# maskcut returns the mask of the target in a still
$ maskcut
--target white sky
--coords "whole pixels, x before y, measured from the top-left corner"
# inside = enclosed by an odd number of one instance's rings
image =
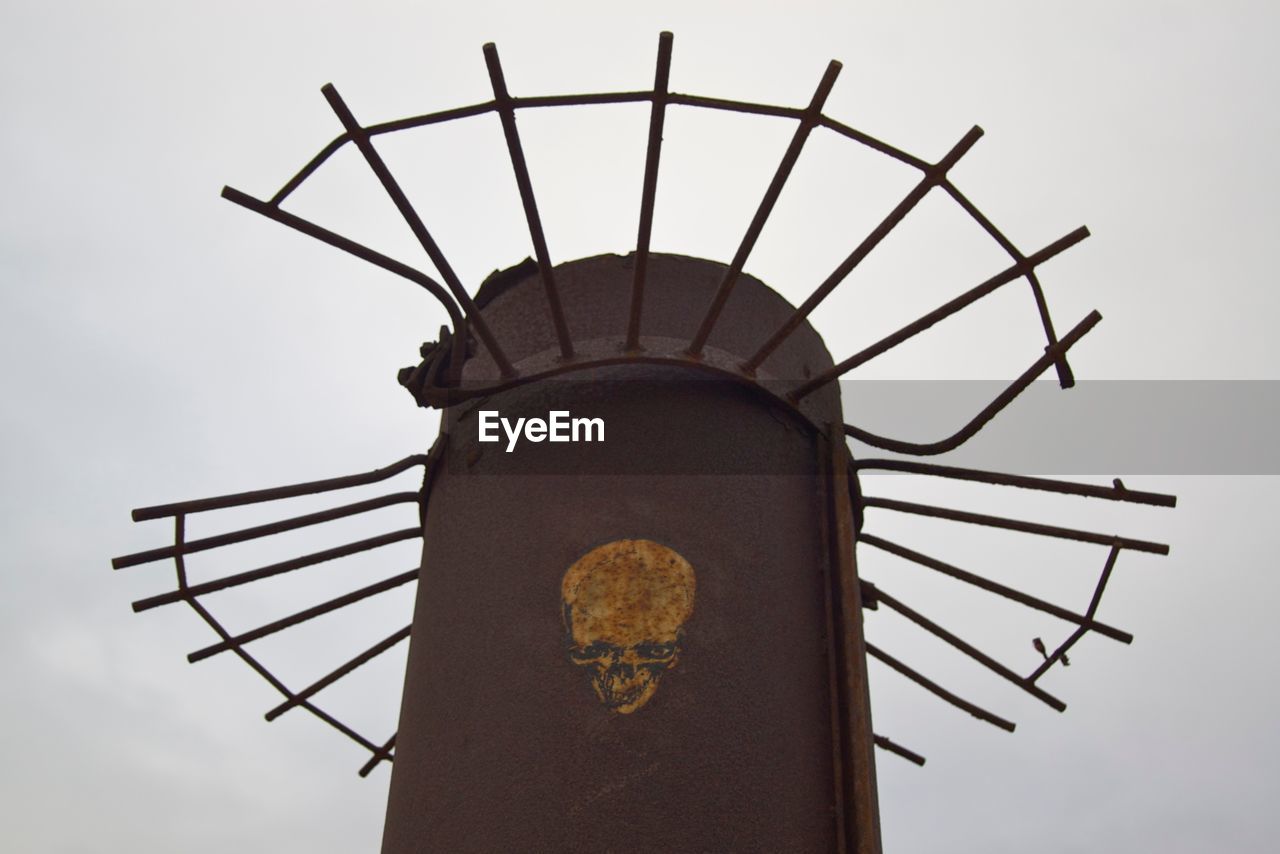
[[[169,588],[165,566],[110,572],[108,557],[165,543],[167,526],[130,524],[130,507],[365,470],[427,448],[436,416],[414,408],[394,376],[445,318],[421,291],[217,198],[224,182],[265,198],[341,128],[317,90],[332,80],[362,121],[373,122],[487,99],[481,43],[497,41],[513,94],[648,88],[659,29],[675,32],[672,90],[802,106],[832,57],[845,64],[826,112],[910,152],[934,160],[976,123],[988,132],[953,174],[956,183],[1028,253],[1085,223],[1095,236],[1044,268],[1043,280],[1061,330],[1097,307],[1106,319],[1071,355],[1081,379],[1277,379],[1271,239],[1278,225],[1276,14],[1269,3],[468,3],[7,3],[0,13],[0,161],[6,169],[0,206],[0,353],[7,403],[0,412],[3,566],[0,815],[7,850],[41,852],[274,850],[320,852],[374,851],[380,833],[388,769],[359,780],[362,752],[305,714],[263,723],[274,692],[235,660],[184,663],[211,635],[186,608],[131,615],[128,602]],[[1066,525],[1079,521],[1173,544],[1171,557],[1123,556],[1101,616],[1138,636],[1132,648],[1091,637],[1045,683],[1071,706],[1063,716],[904,633],[884,613],[869,617],[869,637],[1020,725],[1011,737],[949,708],[879,667],[872,670],[876,729],[930,758],[923,770],[882,754],[879,762],[886,849],[892,852],[1265,851],[1274,838],[1278,753],[1269,607],[1276,595],[1273,477],[1142,477],[1128,485],[1179,493],[1177,512],[995,498],[987,506]],[[632,248],[648,108],[636,106],[522,115],[520,125],[555,261]],[[383,150],[467,284],[531,254],[496,118],[389,138]],[[672,110],[668,122],[653,248],[728,260],[790,135],[788,122]],[[913,173],[816,132],[747,270],[798,302],[913,183]],[[814,317],[836,357],[1004,265],[942,199],[931,199]],[[1037,356],[1042,343],[1026,289],[1013,287],[967,320],[868,368],[865,377],[1012,378]],[[421,253],[354,153],[347,151],[296,198],[294,209],[416,264]],[[909,568],[868,557],[864,572],[933,615],[978,618],[976,638],[1018,669],[1035,666],[1029,636],[1063,632],[937,588]],[[1073,594],[1104,556],[1101,552],[980,538],[944,531],[956,562]],[[345,697],[377,737],[395,726],[395,660],[372,678],[391,693]],[[316,599],[317,587],[263,591],[236,601],[246,627]],[[373,607],[349,630],[382,637],[409,617],[407,595]],[[336,657],[315,662],[282,645],[275,653],[313,676],[356,646],[310,636]],[[378,578],[412,566],[413,547],[368,562]],[[983,500],[975,490],[931,488],[940,504]]]

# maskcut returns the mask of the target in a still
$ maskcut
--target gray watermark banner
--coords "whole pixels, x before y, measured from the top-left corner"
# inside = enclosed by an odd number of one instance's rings
[[[1035,381],[996,412],[992,402],[1008,396],[1008,381],[844,381],[839,386],[848,445],[856,459],[896,458],[1014,474],[1057,476],[1280,474],[1280,381],[1081,381],[1067,390],[1050,381]],[[450,463],[472,474],[813,474],[816,466],[812,445],[801,438],[815,427],[784,401],[796,382],[747,384],[715,378],[691,378],[687,375],[612,379],[607,382],[566,377],[502,392],[461,405]],[[576,434],[572,425],[590,423],[594,428]]]
[[[1067,390],[1048,380],[1033,383],[957,449],[929,458],[952,465],[1014,472],[1052,474],[1128,474],[1217,475],[1280,474],[1280,381],[1218,380],[1189,381],[1083,380]],[[848,381],[840,384],[846,423],[878,436],[916,443],[935,443],[959,432],[1009,385],[1003,381]],[[851,437],[850,446],[858,457],[896,454],[875,447]]]

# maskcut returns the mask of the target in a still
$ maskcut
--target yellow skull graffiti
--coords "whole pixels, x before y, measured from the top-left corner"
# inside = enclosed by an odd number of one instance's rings
[[[684,625],[693,612],[695,579],[692,566],[672,549],[648,540],[617,540],[590,551],[569,567],[562,581],[563,614],[572,663],[588,669],[598,699],[609,709],[624,715],[636,711],[652,697],[664,672],[678,662]]]

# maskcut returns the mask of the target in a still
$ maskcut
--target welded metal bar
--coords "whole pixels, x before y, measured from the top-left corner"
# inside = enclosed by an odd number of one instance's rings
[[[568,360],[575,354],[559,297],[545,236],[516,124],[513,101],[507,89],[495,43],[487,43],[482,47],[496,103],[533,245],[541,279],[545,290],[562,358]]]
[[[962,193],[948,180],[943,187],[961,207],[1016,261],[1024,257],[1020,250]],[[1026,275],[1035,300],[1045,334],[1047,346],[1052,346],[1058,342],[1044,292],[1037,275],[1034,270]],[[1075,380],[1065,355],[1055,363],[1061,389],[1073,387]]]
[[[856,471],[885,471],[918,474],[977,482],[991,485],[1008,486],[1072,495],[1164,507],[1176,507],[1176,496],[1165,494],[1130,490],[1121,486],[1099,486],[1038,477],[1016,475],[906,460],[873,458],[865,458],[852,462]]]
[[[864,498],[864,507],[877,507],[912,514],[1029,533],[1039,535],[1109,546],[1115,545],[1126,549],[1163,555],[1168,555],[1169,547],[1164,544],[1014,519],[884,498]]]
[[[1086,627],[1078,627],[1051,655],[1047,656],[1044,662],[1028,677],[1028,681],[1035,682],[1041,676],[1054,664],[1061,660],[1066,653],[1083,637],[1088,630]]]
[[[358,773],[360,777],[365,777],[382,761],[393,761],[393,755],[392,751],[395,745],[397,733],[393,733],[391,737],[379,748],[361,768]]]
[[[361,735],[349,726],[343,723],[329,713],[310,703],[305,702],[298,705],[346,736],[359,745],[370,751],[376,750],[377,746],[365,737]]]
[[[843,361],[805,383],[789,394],[789,398],[796,401],[882,353],[900,344],[1026,273],[1089,236],[1087,228],[1081,227],[1013,265],[996,275],[851,357]]]
[[[846,739],[842,734],[845,730],[845,692],[841,690],[842,659],[839,639],[847,637],[837,616],[841,556],[847,554],[856,557],[852,544],[840,547],[840,531],[832,518],[835,502],[833,493],[824,497],[823,534],[828,543],[829,559],[822,562],[824,623],[822,636],[826,642],[825,657],[829,724],[832,737],[830,741],[832,778],[832,801],[838,852],[846,848],[851,808],[846,792]],[[837,486],[829,470],[833,455],[819,443],[816,463],[829,491]],[[859,593],[865,594],[864,586],[859,583]],[[855,510],[858,506],[851,501],[850,510]],[[846,477],[851,484],[856,478]],[[867,600],[863,594],[864,606]]]
[[[234,653],[278,691],[296,705],[300,706],[365,748],[371,751],[377,750],[377,746],[328,713],[308,702],[296,700],[296,696],[258,660],[242,648],[236,648]],[[195,599],[189,599],[188,603],[220,637],[228,638],[229,634],[216,618]]]
[[[496,110],[496,104],[491,100],[461,107],[453,108],[422,115],[368,125],[363,129],[370,137],[466,118],[483,115]]]
[[[1046,338],[1046,347],[1051,347],[1058,342],[1051,314],[1048,307],[1047,299],[1036,272],[1033,270],[1028,272],[1026,277],[1031,289]],[[1058,375],[1060,388],[1067,389],[1075,386],[1075,380],[1074,375],[1064,353],[1055,363],[1055,368]]]
[[[928,169],[917,184],[850,254],[835,269],[791,315],[771,337],[743,365],[745,372],[754,372],[776,348],[782,344],[835,288],[849,276],[853,271],[934,187],[945,181],[949,170],[966,154],[984,133],[980,127],[974,126],[939,162]]]
[[[420,537],[422,528],[413,527],[362,540],[255,569],[134,602],[132,607],[136,613],[259,580],[409,539]]]
[[[820,120],[820,125],[840,135],[853,140],[876,151],[925,172],[931,168],[930,163],[825,115]]]
[[[787,149],[709,306],[700,326],[687,351],[690,356],[696,357],[700,355],[741,272],[812,130],[821,118],[823,106],[841,69],[841,63],[832,59],[819,83],[809,105],[804,111]]]
[[[189,662],[194,663],[217,654],[273,634],[314,618],[395,588],[418,578],[419,570],[415,569],[364,587],[252,630],[235,636],[224,641],[198,650],[188,655]]]
[[[671,33],[663,31],[660,35],[652,103],[640,210],[632,292],[625,348],[629,351],[638,350],[653,216],[668,89],[673,37]]]
[[[878,600],[909,620],[968,656],[1058,711],[1065,711],[1066,704],[1044,691],[960,638],[884,592],[879,586],[874,586],[875,595]]]
[[[1112,573],[1121,549],[1120,544],[1113,544],[1094,592],[1087,613],[1090,618],[1095,614],[1108,581]],[[1027,678],[1031,681],[1035,681],[1042,675],[1055,663],[1063,659],[1065,655],[1085,634],[1086,627],[1081,627],[1070,636]]]
[[[844,425],[845,433],[865,443],[884,450],[915,455],[936,455],[955,449],[974,436],[989,422],[1015,399],[1060,357],[1093,328],[1101,319],[1101,315],[1095,310],[1077,325],[1064,337],[1033,362],[1031,366],[1010,384],[962,428],[944,439],[928,443],[918,443],[884,437],[850,424]]]
[[[305,515],[188,542],[182,547],[186,554],[230,545],[351,516],[400,503],[417,503],[421,498],[420,492],[400,492]],[[178,549],[176,545],[144,551],[112,559],[113,569],[120,569],[173,557]]]
[[[179,513],[174,516],[175,525],[173,555],[175,563],[177,585],[179,590],[187,590],[187,579],[185,567],[185,514]]]
[[[277,500],[364,485],[388,479],[416,465],[426,465],[429,456],[422,454],[415,454],[382,468],[364,473],[246,492],[135,509],[132,513],[132,518],[135,522],[211,510]]]
[[[712,109],[725,111],[794,119],[803,119],[806,113],[805,108],[775,106],[735,100],[678,93],[670,93],[668,103],[678,105]]]
[[[234,650],[235,654],[282,695],[290,707],[298,705],[369,750],[376,751],[377,747],[346,725],[301,697],[294,694],[273,674],[253,656],[238,645]],[[191,594],[192,588],[188,587],[185,563],[185,513],[180,511],[174,514],[175,526],[175,549],[173,554],[178,586],[188,604],[201,618],[224,642],[230,640],[230,634],[212,614]]]
[[[371,136],[433,124],[486,113],[493,109],[493,102],[455,108],[383,123],[366,127],[367,133]],[[330,142],[294,175],[270,200],[270,204],[279,206],[308,178],[335,153],[352,138],[348,134],[343,133]]]
[[[322,89],[322,93],[338,118],[421,245],[432,261],[465,314],[469,323],[486,346],[504,376],[513,376],[515,371],[484,320],[479,310],[385,163],[374,147],[368,131],[360,125],[333,85],[328,83]],[[460,327],[455,327],[455,332],[461,333]]]
[[[510,97],[513,109],[573,106],[606,105],[650,101],[654,96],[650,89],[624,92],[565,95]]]
[[[410,636],[411,626],[406,626],[385,639],[362,652],[325,676],[288,698],[286,702],[268,711],[265,716],[266,720],[270,721],[292,708],[300,704],[326,687],[332,684]]]
[[[281,204],[306,180],[335,153],[351,139],[345,133],[336,137],[325,146],[277,191],[271,198],[267,204],[274,207]]]
[[[878,735],[874,735],[874,742],[876,746],[889,752],[899,756],[919,766],[923,766],[926,762],[925,757],[897,744],[886,737]]]
[[[856,536],[850,484],[849,453],[837,421],[828,425],[825,443],[819,445],[827,487],[827,519],[824,525],[829,540],[828,601],[832,608],[832,633],[829,637],[829,653],[835,665],[832,693],[836,699],[838,764],[840,789],[836,801],[846,811],[843,826],[852,850],[880,854],[882,849],[874,755],[871,705],[867,677],[862,590],[857,574],[855,544]]]
[[[512,97],[512,105],[514,109],[551,107],[601,105],[643,102],[654,98],[651,90],[621,92]],[[480,103],[369,125],[364,129],[371,137],[485,114],[496,109],[496,101],[487,101]],[[669,103],[681,105],[786,118],[800,118],[804,112],[803,108],[784,107],[727,99],[672,93]],[[931,164],[825,115],[820,117],[819,125],[902,162],[925,171]],[[293,192],[351,138],[344,133],[327,144],[284,185],[270,200],[271,205],[281,205]]]
[[[1090,618],[1095,614],[1099,606],[1105,588],[1113,571],[1122,547],[1119,542],[1113,543],[1111,549],[1086,613]]]
[[[952,565],[863,531],[858,542],[867,544],[899,557],[992,593],[1002,596],[1030,608],[1044,612],[1125,644],[1132,643],[1133,635],[1092,619],[1092,615],[1082,615]]]
[[[455,333],[452,357],[455,364],[460,364],[466,355],[464,336],[458,333],[465,328],[464,318],[457,305],[443,286],[425,273],[379,253],[354,241],[268,203],[259,200],[229,186],[224,186],[221,194],[224,198],[263,216],[290,227],[302,233],[415,283],[429,291],[442,305],[448,313]]]
[[[866,643],[867,654],[877,659],[899,673],[940,698],[975,717],[992,724],[1010,733],[1015,730],[1015,724],[990,712],[971,702],[959,697],[872,644]]]

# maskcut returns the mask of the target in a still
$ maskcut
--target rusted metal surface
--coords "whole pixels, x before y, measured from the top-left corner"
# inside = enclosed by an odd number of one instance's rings
[[[633,366],[651,368],[678,381],[725,380],[805,419],[815,431],[825,429],[824,417],[837,409],[839,387],[830,384],[797,405],[786,401],[786,390],[822,370],[812,354],[822,341],[808,323],[778,348],[752,377],[739,368],[744,356],[755,348],[764,324],[779,324],[793,313],[791,304],[754,278],[740,273],[740,288],[726,307],[699,360],[684,353],[709,297],[707,293],[725,279],[725,265],[677,255],[650,254],[646,290],[645,330],[639,352],[627,352],[624,334],[629,322],[636,256],[603,255],[557,266],[556,277],[568,324],[575,332],[575,360],[563,360],[555,342],[556,330],[544,307],[504,298],[514,290],[542,284],[535,265],[523,268],[526,272],[504,279],[502,293],[483,305],[484,317],[518,368],[519,377],[506,380],[482,347],[468,360],[456,387],[410,388],[422,405],[452,407],[551,380],[593,382],[600,372]]]
[[[511,96],[494,44],[483,46],[494,96],[492,101],[369,125],[359,125],[331,86],[324,89],[346,130],[325,146],[266,202],[226,186],[225,198],[425,287],[450,312],[451,371],[419,371],[414,389],[420,403],[441,407],[510,387],[632,360],[693,365],[752,383],[757,371],[818,304],[936,187],[942,190],[1011,258],[1010,268],[880,342],[816,376],[795,377],[787,388],[771,390],[789,404],[803,409],[803,399],[848,372],[1016,279],[1024,279],[1030,287],[1047,341],[1046,355],[1028,371],[1032,379],[1053,364],[1064,389],[1075,382],[1065,352],[1099,319],[1095,312],[1059,340],[1036,269],[1039,265],[1088,235],[1083,227],[1030,256],[1024,253],[951,181],[948,172],[983,133],[976,126],[938,162],[928,162],[824,114],[823,108],[841,65],[832,61],[807,107],[786,107],[671,92],[668,87],[673,36],[661,33],[653,89],[640,91],[523,97]],[[559,356],[531,363],[518,376],[502,342],[481,320],[475,329],[503,381],[472,385],[461,397],[446,392],[457,384],[456,370],[466,358],[461,305],[470,323],[478,320],[474,305],[373,146],[377,136],[489,113],[499,115],[538,264],[536,269],[546,295],[540,314],[551,317]],[[619,342],[581,352],[584,335],[572,325],[570,299],[564,296],[549,251],[515,120],[520,109],[649,102],[651,112],[630,308],[624,320],[607,332]],[[706,306],[693,310],[702,321],[674,342],[641,341],[653,206],[657,188],[662,126],[668,106],[759,114],[798,122],[793,138],[739,246]],[[800,307],[790,309],[787,316],[753,331],[756,341],[730,364],[708,348],[722,311],[726,310],[740,274],[810,134],[820,127],[921,172],[919,183],[815,290]],[[339,149],[350,142],[358,147],[444,277],[448,290],[424,273],[281,209],[282,204]],[[847,432],[873,445],[907,454],[935,454],[963,443],[1026,386],[1021,379],[958,433],[942,442],[922,445],[876,436],[849,424]],[[443,345],[434,358],[444,359]],[[433,382],[420,382],[429,373]]]
[[[375,760],[390,759],[389,747],[375,743],[316,705],[311,697],[408,637],[408,626],[347,662],[301,691],[292,690],[245,647],[250,643],[417,579],[416,568],[251,630],[233,636],[199,598],[204,595],[404,539],[421,536],[420,526],[252,570],[193,585],[187,580],[186,555],[306,527],[405,502],[402,492],[198,540],[186,540],[186,519],[190,515],[348,489],[381,482],[419,465],[424,470],[422,491],[411,494],[412,502],[422,507],[430,490],[433,469],[444,443],[440,443],[427,455],[417,454],[371,472],[249,492],[138,509],[133,514],[135,520],[174,519],[174,543],[170,546],[123,556],[112,560],[115,570],[171,558],[176,572],[177,590],[134,602],[135,612],[185,601],[218,636],[219,642],[188,655],[192,663],[222,652],[232,652],[283,695],[285,702],[265,714],[268,722],[294,707],[302,707],[370,752]],[[374,765],[366,764],[359,773],[366,776]]]
[[[588,672],[596,695],[607,709],[624,715],[635,711],[651,699],[663,674],[678,663],[686,625],[693,612],[697,578],[690,563],[673,550],[649,540],[618,540],[595,548],[568,568],[560,587],[570,661]]]
[[[698,379],[699,394],[682,394],[690,369],[620,364],[592,378],[600,392],[583,414],[634,427],[625,440],[596,446],[527,445],[510,454],[479,444],[472,407],[452,407],[445,412],[450,441],[431,494],[383,851],[837,851],[832,691],[825,624],[828,493],[819,462],[827,447],[808,421],[731,381]],[[626,328],[632,285],[630,259],[609,256],[565,265],[556,271],[570,327],[585,338],[598,329]],[[645,316],[646,337],[675,338],[687,332],[723,277],[723,265],[657,255],[650,258]],[[505,288],[482,308],[523,374],[526,360],[557,349],[552,322],[533,310],[544,298],[539,278],[530,275]],[[742,359],[762,321],[784,320],[791,307],[757,281],[743,277],[711,344]],[[573,384],[550,381],[499,391],[480,405],[514,416],[557,409]],[[776,355],[797,377],[832,364],[816,335],[806,328]],[[676,478],[659,474],[680,444],[705,456],[704,468]],[[614,455],[619,465],[581,474],[583,453]],[[718,474],[720,457],[759,462]],[[478,357],[465,369],[486,375],[494,369]],[[666,377],[671,393],[658,397],[652,380]],[[838,400],[828,397],[827,421],[839,420]],[[788,457],[787,474],[774,473],[778,454]]]
[[[767,340],[745,364],[746,370],[753,370],[812,313],[815,308],[853,271],[932,189],[945,180],[947,173],[983,134],[982,129],[975,126],[934,168],[926,172],[920,182],[815,290],[796,310],[794,314]]]
[[[830,656],[835,666],[835,694],[840,750],[840,798],[845,816],[843,849],[853,854],[881,854],[881,838],[874,753],[875,738],[872,727],[860,584],[856,569],[854,515],[851,500],[849,454],[844,441],[840,421],[832,421],[820,449],[824,454],[830,563],[828,579],[832,589],[828,601],[832,610]]]
[[[1028,256],[1021,258],[1001,272],[979,284],[854,355],[849,357],[822,374],[801,385],[789,393],[789,398],[796,401],[921,333],[937,323],[954,315],[1011,282],[1032,272],[1038,266],[1080,242],[1089,236],[1088,228],[1081,227]],[[1072,343],[1088,331],[1102,316],[1094,312],[1077,326],[1075,338],[1069,343],[1064,339],[1053,344],[1054,361],[1060,360]]]

